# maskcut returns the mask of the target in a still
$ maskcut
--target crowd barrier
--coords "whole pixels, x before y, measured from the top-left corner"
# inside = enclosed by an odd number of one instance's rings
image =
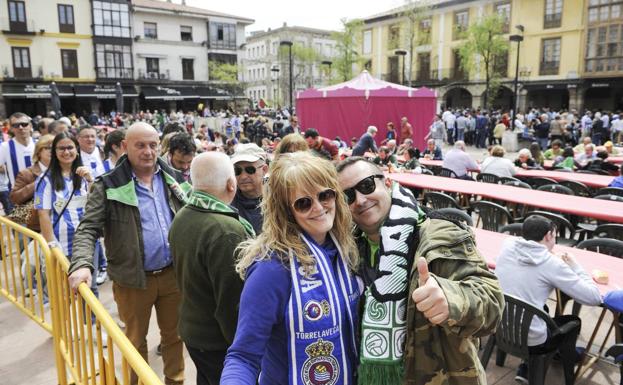
[[[53,335],[58,385],[124,385],[134,383],[148,385],[162,385],[161,381],[130,342],[110,315],[84,282],[75,293],[69,286],[67,275],[70,262],[59,248],[50,249],[42,236],[5,218],[0,217],[2,259],[0,275],[0,293]]]

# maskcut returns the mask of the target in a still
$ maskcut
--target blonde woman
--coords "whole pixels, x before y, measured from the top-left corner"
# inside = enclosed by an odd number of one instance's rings
[[[353,380],[357,358],[355,339],[355,331],[358,324],[356,306],[361,290],[353,274],[358,265],[357,251],[351,233],[351,214],[338,184],[336,171],[331,163],[305,152],[281,155],[271,168],[271,176],[263,195],[271,198],[263,200],[264,221],[261,235],[241,245],[241,257],[236,267],[245,282],[241,298],[237,331],[234,342],[228,351],[220,383],[225,385],[256,384],[260,372],[259,385],[281,385],[311,383],[351,384]]]
[[[308,151],[309,147],[302,135],[296,133],[292,133],[285,136],[279,143],[276,147],[274,154],[275,161],[281,155],[287,153],[292,153],[300,151]]]

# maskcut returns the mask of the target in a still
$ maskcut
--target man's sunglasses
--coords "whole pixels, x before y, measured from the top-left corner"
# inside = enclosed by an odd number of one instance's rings
[[[375,175],[371,175],[365,178],[360,181],[354,186],[343,191],[349,205],[355,201],[356,197],[356,191],[359,191],[361,194],[368,195],[372,193],[376,190],[376,186],[375,179],[383,179],[385,175],[379,174]]]
[[[308,196],[296,199],[292,205],[293,209],[302,215],[310,211],[314,202],[314,198]],[[325,204],[332,200],[335,200],[336,196],[335,190],[331,189],[327,189],[322,191],[317,194],[317,199],[321,204]]]
[[[234,166],[235,175],[238,176],[242,174],[243,170],[249,175],[251,175],[255,174],[257,170],[264,166],[263,164],[256,167],[254,166],[245,166],[247,167]]]
[[[10,126],[13,128],[18,128],[20,127],[25,128],[29,126],[30,124],[30,122],[17,122],[19,123],[14,123]]]

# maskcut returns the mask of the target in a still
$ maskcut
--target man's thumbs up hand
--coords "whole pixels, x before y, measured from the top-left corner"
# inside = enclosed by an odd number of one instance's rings
[[[433,324],[440,324],[447,320],[449,316],[449,306],[447,300],[443,291],[440,287],[436,279],[430,276],[427,263],[425,258],[421,257],[417,261],[417,270],[419,275],[418,282],[418,288],[412,293],[412,299],[416,304],[417,309],[422,312],[427,319]]]

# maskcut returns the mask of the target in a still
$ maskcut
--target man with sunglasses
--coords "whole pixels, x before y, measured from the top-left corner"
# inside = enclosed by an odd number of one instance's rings
[[[17,112],[12,114],[9,118],[10,127],[13,138],[6,142],[0,144],[0,173],[7,173],[11,187],[15,184],[15,179],[20,171],[31,166],[35,145],[31,137],[32,131],[31,118],[27,115],[21,112]]]
[[[361,261],[359,272],[367,288],[362,318],[361,345],[359,375],[364,384],[378,383],[378,376],[388,379],[387,383],[403,383],[413,385],[425,385],[433,382],[451,385],[466,384],[486,384],[486,375],[477,356],[480,337],[491,334],[500,320],[504,299],[496,278],[488,269],[486,263],[475,247],[473,232],[462,223],[451,221],[435,213],[426,214],[417,206],[417,201],[410,191],[386,178],[378,166],[361,157],[351,157],[337,165],[338,178],[357,227],[356,236]],[[401,374],[400,367],[404,367],[404,378],[394,378]]]
[[[266,152],[254,143],[247,144],[239,144],[235,147],[235,151],[231,158],[233,165],[238,187],[232,206],[238,209],[240,216],[249,221],[252,225],[256,234],[261,233],[263,219],[260,207],[262,196],[262,189],[264,178],[268,171],[268,166],[266,163]]]

